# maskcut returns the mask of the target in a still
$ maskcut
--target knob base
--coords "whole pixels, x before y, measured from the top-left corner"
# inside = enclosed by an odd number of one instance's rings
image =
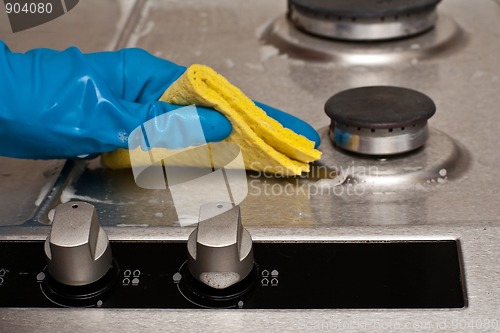
[[[257,284],[259,273],[259,268],[255,263],[250,273],[243,279],[235,284],[223,289],[219,289],[211,287],[200,281],[193,276],[185,264],[181,269],[182,279],[179,284],[179,287],[184,296],[194,303],[207,308],[231,308],[238,307],[238,302],[246,299]]]
[[[73,286],[64,284],[59,282],[50,275],[47,268],[44,271],[46,277],[41,286],[43,292],[50,300],[57,304],[70,307],[84,307],[95,306],[98,301],[105,296],[108,291],[110,291],[117,281],[119,276],[119,268],[117,262],[113,260],[112,266],[101,279],[87,285],[79,286]]]

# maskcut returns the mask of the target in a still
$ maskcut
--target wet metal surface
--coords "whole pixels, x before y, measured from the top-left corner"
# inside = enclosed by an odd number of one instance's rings
[[[241,8],[228,1],[206,4],[195,2],[165,2],[148,1],[139,6],[140,12],[133,14],[137,24],[130,32],[126,45],[142,47],[157,55],[186,65],[201,62],[214,67],[254,99],[276,106],[304,119],[319,129],[329,125],[329,119],[324,114],[323,105],[332,94],[348,88],[367,85],[398,85],[421,91],[433,99],[437,107],[436,115],[428,122],[436,131],[424,148],[405,158],[399,157],[373,164],[334,148],[323,135],[324,158],[318,164],[337,170],[356,170],[357,175],[338,185],[341,179],[334,176],[332,181],[295,178],[285,179],[249,174],[249,195],[241,205],[243,224],[251,226],[303,226],[326,225],[461,224],[467,225],[479,221],[496,223],[500,209],[493,203],[500,174],[494,166],[498,163],[496,123],[500,120],[496,109],[499,102],[497,94],[500,69],[495,54],[498,36],[487,32],[500,29],[493,2],[487,2],[475,9],[465,2],[443,2],[440,11],[453,17],[462,29],[472,36],[467,47],[445,57],[438,56],[422,61],[398,61],[385,65],[348,66],[334,62],[322,63],[292,59],[260,39],[261,34],[285,9],[277,3],[267,5],[268,11],[262,11],[259,6],[249,6],[244,10],[249,15],[239,15]],[[143,190],[134,185],[131,172],[105,170],[96,159],[62,191],[62,200],[87,200],[95,204],[105,226],[164,226],[179,225],[170,194],[166,191]],[[479,22],[470,20],[470,10],[485,18]],[[480,30],[477,25],[488,21],[488,29]],[[375,165],[379,168],[375,174],[367,167]],[[372,219],[373,213],[385,218]],[[354,184],[358,192],[352,194]],[[350,185],[349,180],[359,182]]]
[[[289,37],[296,32],[279,35],[282,45],[268,38],[271,29],[288,29],[284,20],[286,1],[136,1],[107,1],[87,0],[60,19],[13,36],[0,13],[0,37],[12,48],[20,51],[39,46],[59,48],[76,45],[88,52],[126,46],[141,46],[156,55],[184,65],[202,63],[213,67],[252,98],[284,110],[307,121],[322,133],[324,157],[314,168],[326,167],[320,175],[304,178],[278,178],[248,173],[249,195],[241,206],[242,221],[256,241],[351,239],[459,239],[462,248],[469,306],[458,311],[312,311],[296,313],[292,311],[248,312],[221,311],[191,312],[110,311],[105,313],[90,310],[40,311],[27,321],[24,311],[1,310],[0,317],[11,331],[91,330],[106,325],[113,331],[147,327],[164,329],[167,322],[183,323],[181,329],[190,330],[199,328],[196,323],[205,322],[205,329],[262,331],[271,328],[303,330],[336,318],[344,320],[395,320],[402,324],[413,323],[411,331],[426,331],[425,327],[416,327],[433,317],[433,325],[448,322],[447,331],[460,331],[451,324],[458,319],[498,320],[500,305],[498,256],[500,240],[500,207],[497,202],[500,188],[500,135],[498,130],[500,97],[500,9],[498,1],[444,1],[440,4],[438,26],[428,33],[447,35],[448,41],[427,49],[426,34],[392,47],[368,46],[362,53],[357,46],[335,43],[330,47],[322,41],[307,42],[300,47],[321,47],[307,52],[293,45]],[[437,107],[436,115],[429,121],[430,135],[425,147],[414,154],[383,161],[357,158],[332,146],[328,138],[329,119],[323,112],[324,103],[331,95],[346,89],[371,85],[395,85],[421,91],[433,99]],[[49,223],[52,204],[73,199],[87,201],[96,206],[101,222],[112,239],[144,239],[185,240],[193,228],[180,228],[169,191],[138,189],[130,171],[105,170],[97,160],[77,163],[81,168],[60,191],[57,200],[47,205],[42,222]],[[42,223],[29,221],[36,211],[35,205],[44,186],[54,180],[62,166],[59,162],[0,160],[0,199],[0,239],[45,239],[49,228]],[[368,173],[369,167],[375,165],[379,174]],[[387,331],[369,325],[368,331]],[[346,175],[338,171],[346,168],[354,172]],[[18,227],[24,221],[30,222],[29,227]],[[354,324],[345,331],[357,331]]]

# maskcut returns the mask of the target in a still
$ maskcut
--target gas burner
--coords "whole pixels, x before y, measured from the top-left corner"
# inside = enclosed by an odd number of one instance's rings
[[[376,28],[370,29],[361,28],[366,26],[368,21],[378,20],[371,18],[354,18],[331,21],[326,21],[325,26],[332,25],[336,28],[331,30],[345,38],[337,37],[337,39],[318,38],[319,32],[315,33],[304,28],[304,20],[300,21],[302,25],[297,28],[297,15],[302,15],[301,11],[293,8],[300,8],[292,4],[305,2],[305,0],[290,2],[289,19],[284,15],[276,19],[265,29],[260,37],[264,43],[275,47],[282,53],[299,60],[357,65],[380,65],[401,62],[415,63],[421,60],[450,55],[460,50],[466,45],[467,37],[461,28],[447,15],[440,13],[438,18],[434,10],[427,12],[427,24],[415,24],[421,29],[405,30],[404,35],[409,38],[378,39],[370,39],[364,32],[358,32],[365,30],[374,36],[384,34],[395,33],[391,27],[396,26],[396,30],[404,30],[403,26],[412,24],[408,22],[402,24],[393,18],[382,21],[379,17]],[[404,17],[412,22],[422,14]],[[359,36],[348,41],[346,40],[348,35]],[[385,27],[379,30],[379,24]],[[358,38],[364,34],[364,38]],[[438,1],[431,1],[437,4]],[[411,8],[416,8],[412,4]],[[398,20],[402,19],[399,15]]]
[[[323,153],[322,160],[317,164],[337,173],[338,177],[334,179],[326,179],[318,185],[337,186],[340,178],[344,185],[353,185],[360,184],[377,189],[386,189],[390,187],[390,191],[401,190],[411,190],[420,189],[425,185],[443,185],[449,181],[460,177],[468,169],[470,156],[467,151],[446,134],[434,128],[429,128],[429,137],[424,147],[405,154],[391,155],[383,157],[357,154],[353,154],[345,150],[337,148],[330,139],[330,129],[326,127],[319,130],[322,143],[319,148]]]
[[[428,137],[427,120],[434,115],[436,108],[432,100],[427,96],[414,90],[399,87],[383,86],[375,86],[350,89],[334,95],[325,103],[325,112],[331,119],[331,139],[337,146],[349,151],[369,155],[390,155],[404,153],[419,148],[424,144]]]
[[[352,41],[376,41],[409,37],[425,32],[434,26],[437,20],[436,8],[440,0],[398,0],[384,1],[362,0],[337,0],[333,1],[323,0],[288,0],[288,16],[291,22],[298,28],[308,33],[328,38]]]
[[[325,112],[332,119],[330,127],[321,130],[322,143],[319,149],[324,152],[320,164],[337,171],[341,179],[346,179],[350,182],[381,186],[408,185],[412,188],[415,184],[432,183],[445,184],[448,179],[458,176],[467,166],[467,153],[445,134],[435,129],[428,130],[427,120],[434,115],[436,107],[433,101],[427,96],[417,91],[401,87],[385,86],[373,86],[356,88],[343,91],[332,96],[325,104]]]

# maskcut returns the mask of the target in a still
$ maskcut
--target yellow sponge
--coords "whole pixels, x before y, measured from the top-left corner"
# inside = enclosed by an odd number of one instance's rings
[[[279,122],[268,116],[237,88],[209,67],[202,65],[191,65],[182,76],[167,89],[161,97],[160,101],[181,105],[194,105],[214,108],[226,116],[232,125],[233,131],[226,141],[235,143],[239,145],[243,155],[246,169],[287,176],[300,174],[309,171],[309,162],[317,160],[321,157],[321,152],[314,148],[314,142],[282,126]],[[119,168],[130,167],[129,152],[122,149],[101,155],[103,164],[111,168]],[[134,151],[134,158],[137,159],[137,154],[144,153],[145,163],[150,161],[148,152],[142,152]]]

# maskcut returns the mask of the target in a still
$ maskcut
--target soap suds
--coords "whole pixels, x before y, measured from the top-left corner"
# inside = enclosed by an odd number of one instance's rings
[[[231,69],[232,68],[236,65],[235,64],[233,60],[229,58],[226,58],[224,62],[227,68]]]
[[[70,201],[73,199],[84,200],[82,201],[93,202],[111,204],[113,204],[113,201],[109,200],[102,200],[98,199],[87,196],[76,195],[75,190],[72,186],[69,186],[65,188],[61,194],[60,199],[61,203],[65,203]]]
[[[261,38],[269,25],[271,24],[272,20],[269,20],[267,21],[258,27],[257,28],[255,31],[255,37],[259,39]]]
[[[120,8],[119,20],[115,19],[116,23],[116,31],[123,31],[125,25],[129,18],[136,1],[132,0],[124,0],[116,2]],[[116,48],[118,40],[119,40],[120,34],[114,34],[114,36],[108,45],[107,49],[112,50]]]
[[[47,215],[50,222],[52,223],[55,215],[55,209],[51,209],[48,213]]]
[[[48,182],[42,187],[38,196],[35,202],[35,206],[37,206],[38,207],[46,196],[52,187],[52,182]]]
[[[275,47],[271,45],[265,45],[260,47],[260,59],[263,63],[264,62],[273,57],[278,55],[279,54],[279,50]]]
[[[121,223],[116,225],[118,227],[149,227],[149,224],[131,224]]]
[[[179,225],[183,227],[192,225],[198,223],[198,216],[179,216]]]
[[[348,176],[347,172],[345,173],[340,172],[336,177],[329,179],[322,179],[314,183],[314,186],[316,186],[320,188],[326,188],[338,186],[342,185],[346,180]]]
[[[265,70],[264,66],[260,63],[254,64],[256,63],[247,63],[249,62],[245,63],[245,66],[253,70],[259,71],[263,72]]]
[[[127,46],[132,47],[136,47],[139,41],[142,37],[146,36],[151,33],[155,25],[155,22],[151,20],[146,20],[145,24],[140,24],[145,21],[143,19],[149,16],[149,14],[152,8],[152,4],[150,2],[146,2],[143,9],[141,13],[141,23],[137,25],[133,32],[131,34],[127,43]]]

